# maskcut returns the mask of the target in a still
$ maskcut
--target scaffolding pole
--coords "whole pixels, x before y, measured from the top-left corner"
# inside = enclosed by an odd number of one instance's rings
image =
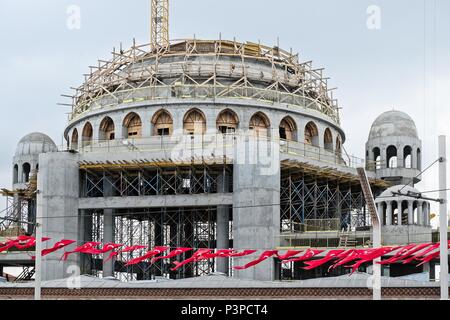
[[[439,136],[439,179],[440,199],[441,200],[439,213],[440,215],[440,276],[441,296],[441,300],[448,300],[449,296],[448,295],[448,232],[447,205],[447,199],[446,168],[447,164],[446,151],[446,136]]]

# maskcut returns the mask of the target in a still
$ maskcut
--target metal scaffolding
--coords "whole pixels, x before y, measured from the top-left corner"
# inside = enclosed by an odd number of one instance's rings
[[[200,248],[214,248],[216,244],[216,207],[198,207],[196,208],[165,208],[134,210],[123,209],[114,212],[115,220],[115,242],[125,246],[142,245],[152,248],[156,246],[166,246],[172,249],[177,247]],[[143,249],[131,252],[118,254],[114,268],[116,277],[124,281],[141,280],[148,280],[157,277],[176,279],[204,275],[215,271],[215,260],[205,260],[186,265],[176,271],[169,271],[175,260],[181,261],[192,256],[193,251],[187,252],[182,255],[172,259],[161,260],[153,264],[147,261],[133,266],[125,266],[127,261],[145,254],[148,249]],[[83,217],[88,219],[90,223],[89,227],[91,232],[85,232],[86,238],[82,241],[94,241],[103,242],[104,226],[104,220],[103,211],[86,211]],[[88,256],[84,255],[82,265],[89,267],[83,271],[99,276],[102,270],[102,256]]]

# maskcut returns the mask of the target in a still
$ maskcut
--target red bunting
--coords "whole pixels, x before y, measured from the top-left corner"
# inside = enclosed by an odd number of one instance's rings
[[[152,264],[160,260],[166,259],[170,259],[182,254],[193,250],[192,248],[178,248],[170,252],[165,256],[156,257],[151,260],[151,262]]]
[[[320,250],[308,249],[305,254],[299,257],[287,260],[283,260],[282,263],[286,263],[295,262],[305,261],[309,260],[313,257],[323,252],[324,252],[324,250]]]
[[[76,242],[75,240],[62,240],[58,242],[51,248],[42,250],[41,256],[45,256],[49,254],[57,251],[67,246]],[[36,256],[32,256],[32,259],[35,260]]]
[[[347,253],[346,250],[330,250],[324,258],[312,261],[306,262],[304,263],[308,266],[302,268],[306,270],[311,270],[320,266],[336,258],[339,258],[343,253]]]
[[[16,240],[11,240],[7,241],[1,248],[0,246],[0,252],[2,252],[7,251],[15,246],[16,242]]]
[[[268,250],[270,251],[265,251],[261,254],[259,258],[255,260],[250,262],[243,266],[235,266],[234,269],[239,270],[244,270],[254,266],[264,261],[273,256],[278,254],[278,250]]]
[[[423,261],[416,266],[418,267],[422,265],[433,260],[434,259],[439,257],[440,255],[440,250],[437,251],[432,253],[426,256],[419,260]],[[450,249],[450,240],[448,243],[448,249]],[[439,246],[438,247],[439,249]]]
[[[379,262],[378,263],[382,265],[386,265],[395,263],[396,262],[401,260],[404,255],[408,253],[411,249],[413,249],[418,245],[414,244],[410,244],[402,247],[398,247],[396,248],[401,250],[398,252],[392,257],[383,261]]]
[[[170,248],[168,247],[155,247],[154,249],[148,252],[142,256],[140,257],[135,258],[129,261],[124,265],[126,266],[135,265],[141,262],[151,258],[164,252]]]
[[[65,261],[67,260],[68,256],[74,253],[84,253],[91,254],[93,248],[101,244],[100,242],[88,242],[83,245],[76,248],[73,251],[67,252],[66,251],[62,257],[62,260]]]
[[[242,252],[238,252],[229,254],[228,257],[242,257],[250,255],[258,251],[256,250],[243,250]]]
[[[406,264],[411,262],[415,260],[419,260],[427,254],[439,248],[440,244],[438,243],[436,244],[431,245],[431,247],[427,248],[427,249],[420,252],[403,261],[403,264]]]
[[[353,273],[363,264],[374,260],[388,253],[398,249],[398,247],[381,247],[383,248],[378,248],[370,249],[360,254],[358,258],[361,260],[352,265],[345,267],[352,268],[351,274],[352,273]]]
[[[104,262],[106,262],[112,259],[117,256],[121,253],[133,252],[134,251],[148,248],[148,246],[139,245],[135,245],[133,246],[129,246],[124,248],[124,249],[117,251],[115,251],[111,252],[109,256]]]
[[[175,271],[182,267],[183,266],[189,263],[197,261],[202,258],[203,255],[206,254],[210,253],[214,250],[210,249],[198,249],[193,255],[193,256],[181,262],[175,261],[173,262],[175,265],[176,266],[170,269],[171,271]]]
[[[286,260],[302,252],[303,251],[295,250],[289,250],[283,255],[277,254],[278,259],[282,260]]]
[[[347,263],[357,260],[359,257],[365,250],[355,250],[353,249],[349,251],[347,255],[340,257],[339,257],[338,261],[331,265],[329,269],[335,269],[340,266],[344,265]]]
[[[32,237],[30,237],[26,240],[17,240],[15,247],[20,250],[23,250],[31,248],[36,246],[36,238]],[[42,242],[44,242],[50,240],[50,238],[42,238]],[[26,242],[23,244],[21,244],[21,242]]]

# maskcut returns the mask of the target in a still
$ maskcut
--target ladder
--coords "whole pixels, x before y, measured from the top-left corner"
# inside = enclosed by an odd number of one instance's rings
[[[371,218],[372,222],[372,225],[376,225],[375,224],[379,225],[380,224],[374,199],[367,176],[366,172],[364,168],[357,168],[357,171],[361,185],[364,196]]]
[[[355,247],[357,246],[357,242],[356,237],[354,233],[350,231],[346,231],[342,230],[339,235],[339,248]]]

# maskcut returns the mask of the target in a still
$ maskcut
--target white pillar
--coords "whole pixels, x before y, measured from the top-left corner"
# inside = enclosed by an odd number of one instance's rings
[[[440,188],[439,197],[441,200],[439,211],[440,219],[439,217],[440,225],[440,276],[441,296],[441,300],[448,300],[449,296],[448,295],[449,288],[448,283],[448,242],[447,197],[447,188],[446,177],[447,172],[446,143],[446,136],[439,136],[439,156],[440,160],[439,167],[439,190]]]
[[[384,210],[383,210],[384,208],[383,203],[377,203],[377,209],[379,214],[380,220],[380,224],[381,226],[384,225],[385,221],[384,220]]]
[[[418,225],[423,225],[423,212],[422,208],[423,210],[422,204],[423,206],[423,202],[418,202],[417,212],[418,214]]]
[[[387,201],[386,218],[386,225],[391,226],[392,224],[392,201]]]
[[[397,223],[400,227],[402,224],[402,201],[397,201],[397,215],[398,223]]]
[[[413,201],[408,201],[408,223],[409,225],[413,225],[414,224],[413,211]]]

